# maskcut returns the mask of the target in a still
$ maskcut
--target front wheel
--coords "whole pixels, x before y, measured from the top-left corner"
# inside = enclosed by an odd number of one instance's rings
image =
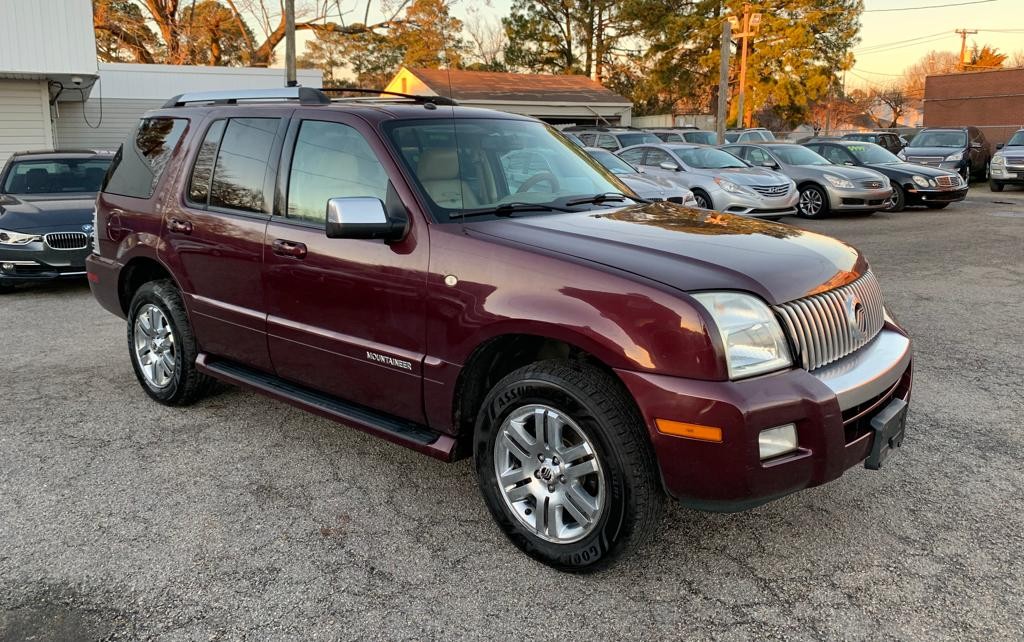
[[[708,194],[701,190],[697,189],[692,192],[697,203],[697,207],[703,209],[714,209],[713,202]]]
[[[523,367],[504,378],[489,392],[477,419],[474,443],[475,466],[482,494],[494,519],[513,543],[530,556],[559,570],[586,571],[597,569],[646,539],[655,528],[662,501],[653,452],[643,423],[627,394],[610,375],[587,365],[565,361],[546,361]]]
[[[887,199],[884,211],[891,212],[899,212],[903,211],[906,205],[906,198],[905,193],[901,186],[894,183],[892,186],[893,192],[891,196]]]
[[[801,188],[798,205],[798,215],[805,218],[817,218],[822,217],[828,214],[829,210],[828,198],[823,189],[815,185],[809,185]]]

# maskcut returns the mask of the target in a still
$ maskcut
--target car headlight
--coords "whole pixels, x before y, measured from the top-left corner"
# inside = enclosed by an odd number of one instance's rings
[[[897,157],[904,161],[907,160],[907,156],[903,150],[901,150],[896,153]]]
[[[712,317],[726,352],[726,357],[730,379],[742,378],[786,368],[793,365],[789,347],[779,322],[765,303],[756,296],[734,292],[707,292],[693,295]]]
[[[41,241],[42,237],[40,235],[32,234],[27,234],[4,230],[0,230],[0,245],[26,245],[32,242]]]
[[[917,175],[913,175],[912,179],[914,183],[921,187],[929,187],[929,181],[924,177]]]
[[[963,152],[961,151],[950,155],[945,158],[946,161],[959,161],[963,159]]]
[[[852,189],[854,186],[852,182],[844,178],[826,173],[824,177],[829,183],[835,187],[845,189]]]
[[[690,207],[698,207],[698,203],[694,195],[690,191],[684,199],[683,204]]]
[[[991,161],[991,165],[996,166],[1001,166],[1005,165],[1005,157],[1001,154],[997,153],[997,154],[993,156]]]
[[[716,177],[712,180],[724,190],[731,193],[737,193],[744,191],[742,187],[726,179],[718,177]]]

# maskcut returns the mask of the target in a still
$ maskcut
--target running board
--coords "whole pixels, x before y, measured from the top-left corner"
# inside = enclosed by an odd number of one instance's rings
[[[218,359],[200,352],[195,362],[199,371],[225,382],[254,390],[303,409],[444,461],[453,461],[457,441],[451,436],[440,433],[420,424],[345,401],[234,362]]]

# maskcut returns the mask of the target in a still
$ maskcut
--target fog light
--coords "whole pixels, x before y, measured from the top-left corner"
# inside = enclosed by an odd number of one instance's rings
[[[10,263],[2,263],[4,264],[0,265],[0,269],[1,269],[6,272],[10,272],[14,270],[15,268],[14,264]]]
[[[765,460],[797,449],[797,432],[794,423],[784,425],[761,431],[759,437],[759,445],[760,459]]]

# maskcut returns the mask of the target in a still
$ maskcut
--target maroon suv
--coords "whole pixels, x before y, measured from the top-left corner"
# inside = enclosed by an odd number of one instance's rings
[[[484,500],[501,528],[527,554],[561,569],[586,569],[606,562],[653,531],[664,494],[706,510],[741,510],[833,479],[860,462],[875,469],[902,440],[912,377],[910,339],[885,310],[877,281],[859,251],[832,239],[783,225],[641,199],[578,148],[543,123],[515,115],[458,107],[436,97],[332,101],[315,89],[181,95],[145,117],[117,155],[97,201],[96,253],[88,259],[89,281],[100,304],[126,320],[131,363],[144,390],[162,404],[185,405],[200,399],[213,379],[239,384],[443,460],[472,455]]]

